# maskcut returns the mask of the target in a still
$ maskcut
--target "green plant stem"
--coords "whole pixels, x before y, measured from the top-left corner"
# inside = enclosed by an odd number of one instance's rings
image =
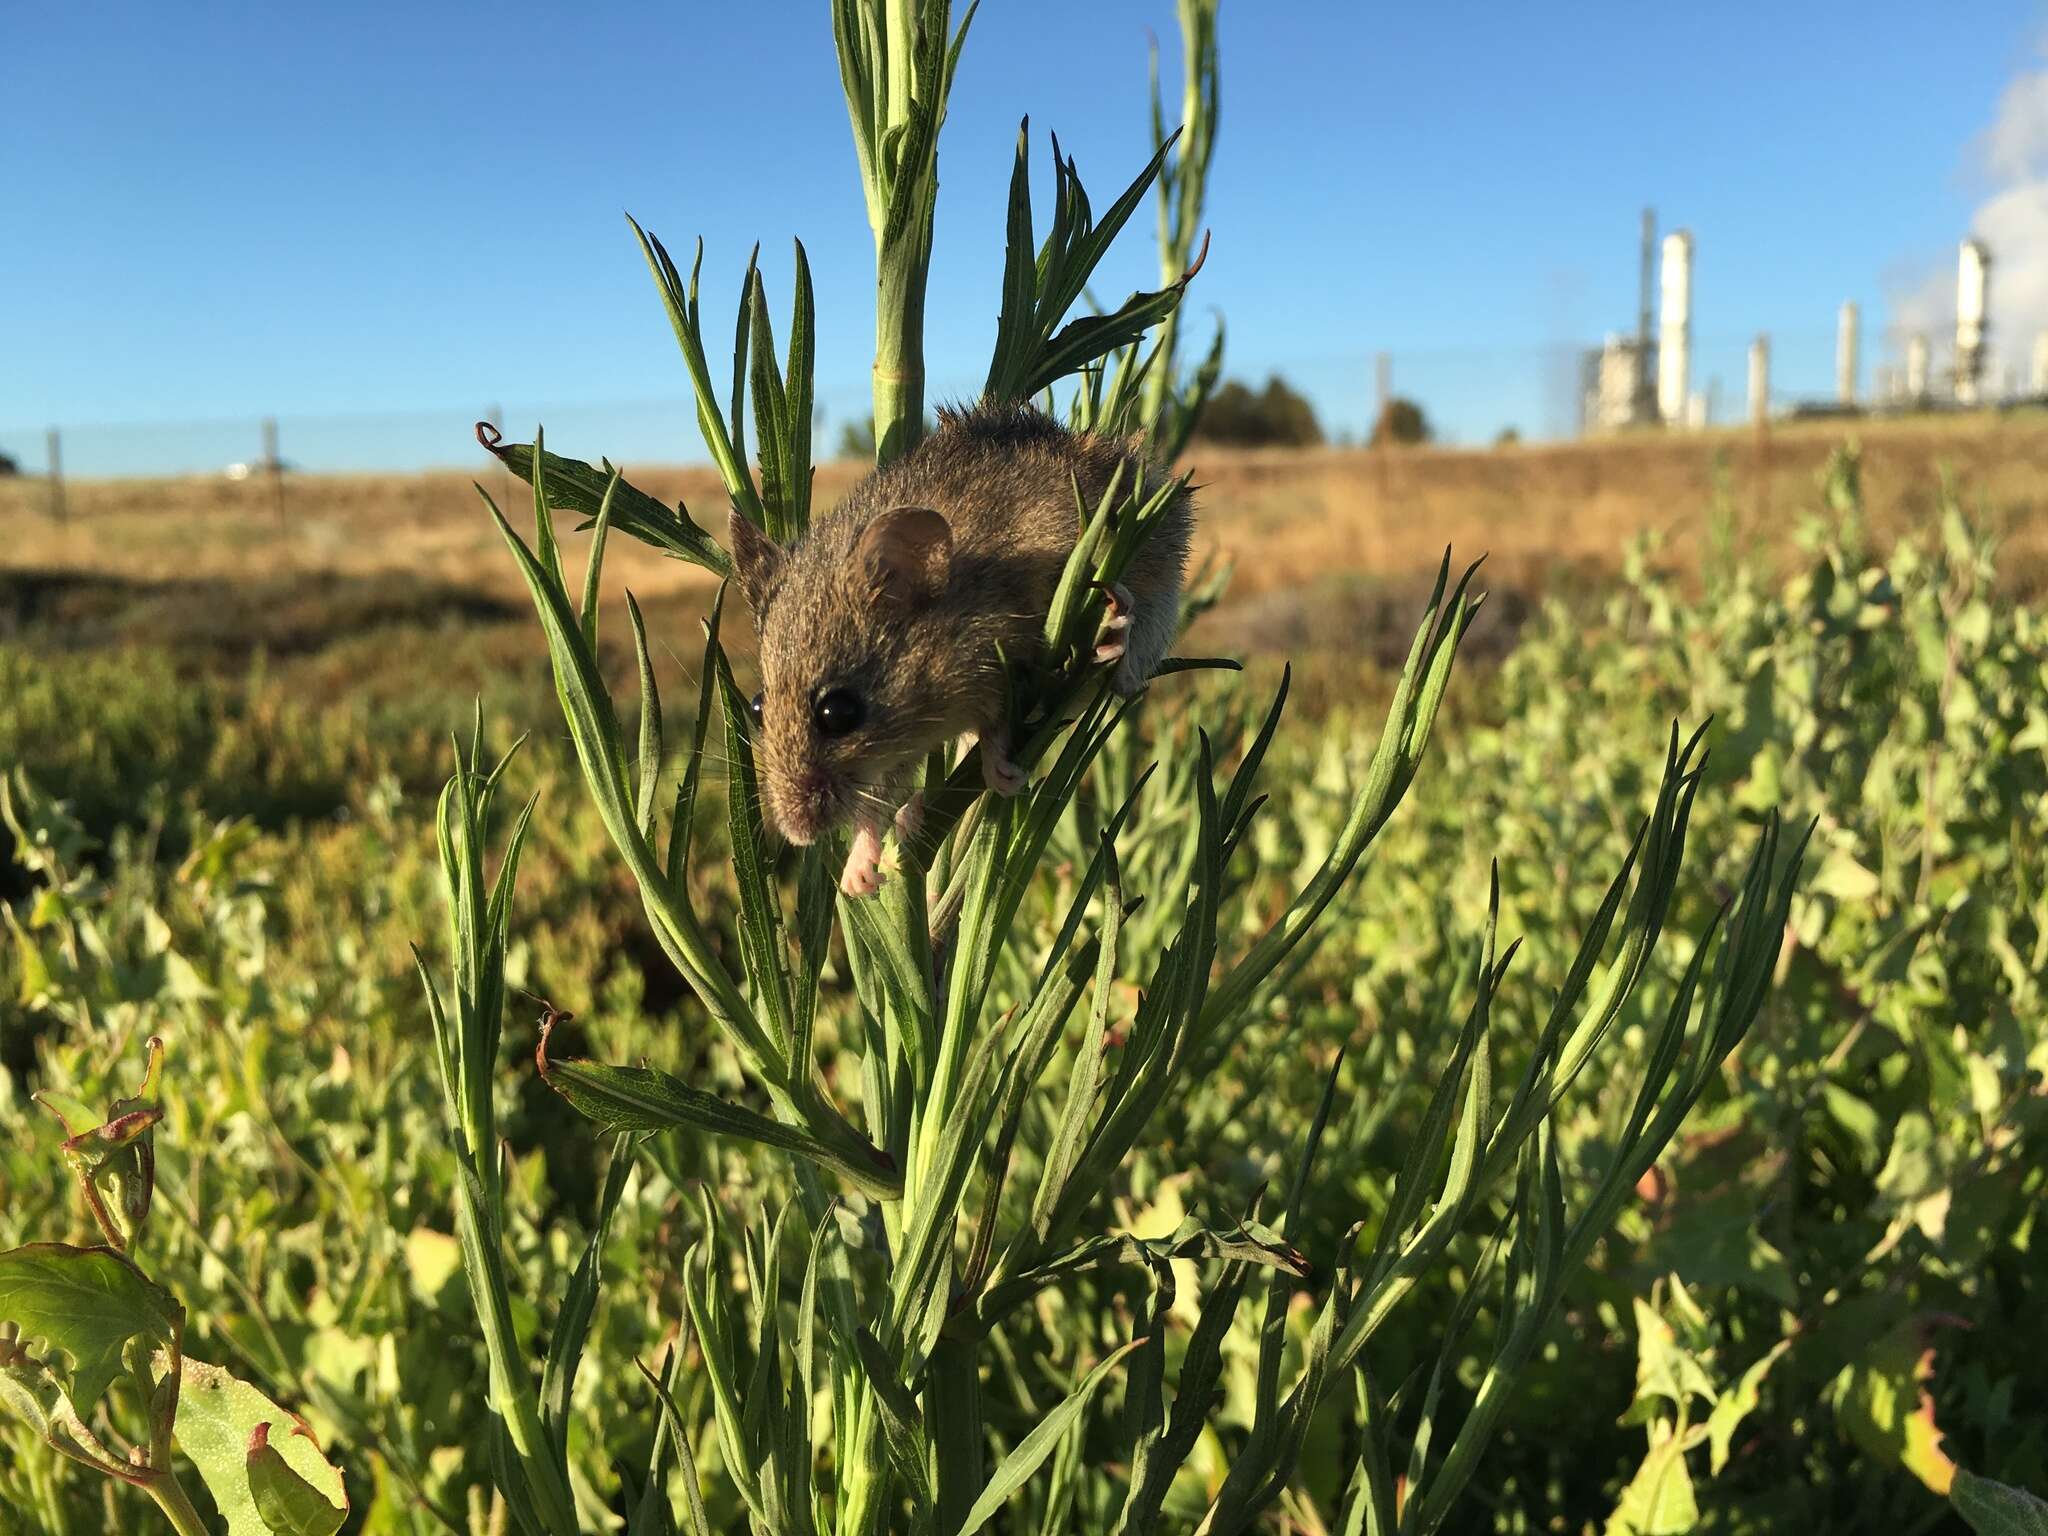
[[[941,1531],[957,1530],[986,1485],[980,1387],[977,1371],[976,1341],[942,1336],[932,1353],[926,1411],[936,1463],[938,1526]]]
[[[897,246],[879,253],[876,310],[876,348],[872,377],[877,462],[884,465],[908,453],[922,437],[925,378],[923,344],[926,272],[930,235],[929,223],[919,219],[922,229],[909,234]]]
[[[165,1515],[179,1536],[209,1536],[207,1528],[175,1475],[168,1471],[162,1471],[143,1486]]]

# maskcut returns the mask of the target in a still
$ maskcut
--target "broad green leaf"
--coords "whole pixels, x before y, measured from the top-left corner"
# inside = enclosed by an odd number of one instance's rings
[[[180,1303],[112,1248],[35,1244],[0,1253],[0,1322],[15,1325],[23,1346],[58,1370],[54,1352],[69,1357],[69,1368],[59,1378],[80,1415],[88,1415],[122,1367],[122,1352],[131,1339],[176,1349],[182,1337],[184,1312]]]
[[[2048,1502],[2028,1492],[1958,1469],[1950,1490],[1950,1502],[1978,1536],[2048,1536]]]
[[[1714,1380],[1691,1352],[1682,1347],[1672,1326],[1640,1295],[1633,1299],[1636,1316],[1636,1402],[1659,1398],[1683,1412],[1689,1399],[1696,1397],[1705,1403],[1714,1402]]]
[[[1699,1519],[1699,1509],[1684,1455],[1702,1431],[1697,1427],[1685,1435],[1669,1434],[1651,1448],[1625,1490],[1606,1528],[1607,1536],[1683,1536],[1694,1529]]]
[[[461,1261],[460,1243],[454,1236],[425,1227],[418,1227],[407,1235],[404,1245],[405,1260],[414,1293],[420,1300],[431,1304],[460,1269]]]
[[[340,1470],[328,1460],[297,1418],[254,1387],[221,1368],[186,1358],[175,1426],[178,1446],[199,1471],[227,1523],[228,1536],[258,1536],[314,1530],[323,1536],[337,1528],[349,1505]],[[311,1507],[304,1495],[293,1492],[267,1456],[260,1474],[252,1468],[252,1452],[266,1445],[285,1470],[336,1513],[333,1525],[272,1525],[259,1508],[258,1484],[273,1511],[290,1507],[297,1519],[307,1518]]]
[[[269,1426],[265,1423],[252,1432],[247,1453],[247,1474],[252,1500],[259,1516],[274,1536],[333,1536],[349,1513],[346,1504],[337,1506],[295,1470],[269,1441]]]
[[[1870,1347],[1837,1377],[1831,1389],[1839,1424],[1880,1465],[1903,1467],[1939,1495],[1950,1492],[1956,1466],[1942,1448],[1943,1432],[1935,1422],[1933,1398],[1924,1385],[1934,1373],[1934,1350],[1925,1344],[1921,1323],[1910,1319]]]
[[[1876,896],[1880,888],[1879,876],[1858,862],[1852,854],[1837,849],[1829,854],[1809,882],[1809,889],[1818,894],[1832,896],[1846,903],[1866,903]]]

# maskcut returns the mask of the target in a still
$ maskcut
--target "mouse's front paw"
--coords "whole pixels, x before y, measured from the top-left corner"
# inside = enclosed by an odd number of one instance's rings
[[[852,898],[871,896],[879,891],[883,882],[880,869],[881,845],[879,836],[873,828],[864,825],[857,827],[839,883],[841,893]]]
[[[839,885],[840,892],[848,897],[859,898],[874,895],[879,891],[883,882],[879,866],[874,862],[850,857],[842,873]]]

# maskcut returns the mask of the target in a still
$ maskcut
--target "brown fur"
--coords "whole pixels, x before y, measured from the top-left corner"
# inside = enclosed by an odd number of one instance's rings
[[[779,549],[735,513],[732,534],[739,582],[757,621],[764,699],[755,743],[768,815],[785,835],[803,844],[844,819],[885,821],[906,771],[933,749],[967,733],[998,739],[1004,725],[1003,657],[1025,665],[1035,661],[1053,591],[1079,534],[1074,484],[1092,508],[1130,452],[1124,445],[1068,431],[1029,406],[984,407],[942,416],[938,429],[910,455],[866,478],[788,550]],[[1134,558],[1125,580],[1132,602],[1129,656],[1116,681],[1127,692],[1143,687],[1173,638],[1192,519],[1184,495]],[[858,693],[866,713],[858,730],[827,739],[812,724],[811,701],[831,687]]]

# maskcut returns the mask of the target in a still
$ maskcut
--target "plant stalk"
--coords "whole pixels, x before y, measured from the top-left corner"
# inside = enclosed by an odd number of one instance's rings
[[[210,1536],[206,1526],[175,1475],[166,1469],[144,1484],[144,1488],[169,1520],[177,1536]]]

